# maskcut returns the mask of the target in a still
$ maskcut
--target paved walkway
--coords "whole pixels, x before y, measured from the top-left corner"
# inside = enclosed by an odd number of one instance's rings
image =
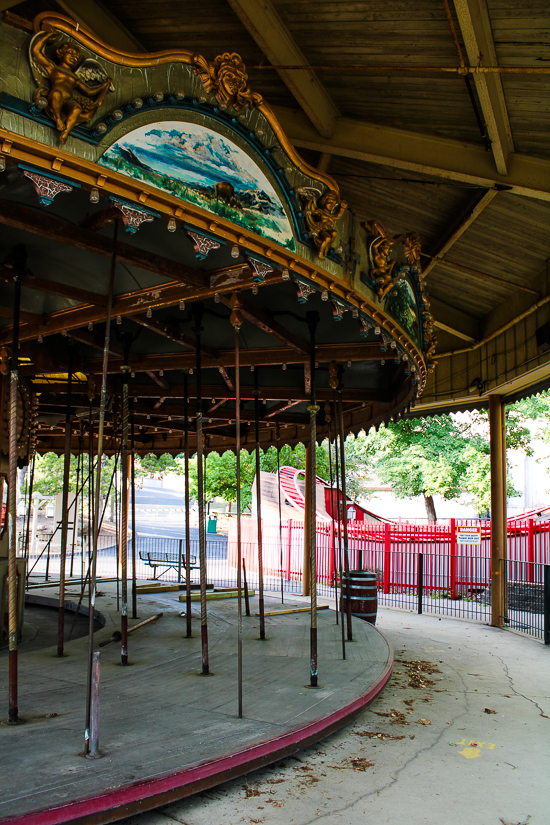
[[[309,679],[309,614],[299,613],[267,618],[267,642],[258,641],[257,600],[252,600],[252,616],[244,619],[243,645],[244,677],[243,719],[237,718],[236,601],[208,602],[211,677],[200,677],[201,655],[199,604],[194,604],[193,639],[184,639],[185,623],[177,592],[138,597],[140,618],[163,611],[164,617],[130,635],[130,668],[120,666],[120,646],[113,643],[102,649],[100,749],[104,758],[90,761],[78,756],[83,747],[87,637],[66,643],[66,656],[60,659],[52,647],[30,650],[21,645],[19,708],[24,725],[0,727],[0,820],[10,820],[37,810],[42,812],[22,820],[27,823],[75,822],[81,816],[95,816],[94,822],[112,821],[104,811],[119,806],[118,818],[128,811],[143,810],[152,795],[160,801],[177,798],[220,781],[273,761],[273,754],[290,755],[345,723],[372,699],[390,673],[392,657],[387,641],[370,625],[359,623],[345,663],[341,658],[341,635],[330,610],[319,611],[320,688],[312,691],[305,686]],[[97,642],[108,638],[119,625],[115,583],[102,583],[96,606],[108,620],[105,628],[97,633]],[[0,693],[7,698],[7,654],[0,654]],[[268,598],[268,609],[281,609],[281,604]],[[43,591],[53,597],[54,589]]]
[[[399,825],[549,825],[550,813],[550,647],[510,632],[459,620],[414,615],[381,608],[378,625],[394,646],[396,661],[393,677],[377,701],[343,730],[297,756],[196,797],[126,821],[128,825],[236,825],[254,823],[269,825],[365,825],[372,823]]]

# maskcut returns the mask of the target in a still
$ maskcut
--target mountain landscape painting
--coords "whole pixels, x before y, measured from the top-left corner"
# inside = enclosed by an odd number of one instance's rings
[[[127,134],[107,149],[99,161],[102,165],[155,187],[196,205],[290,249],[295,250],[292,229],[279,197],[263,172],[243,150],[222,135],[202,125],[175,121],[164,122],[141,127]]]

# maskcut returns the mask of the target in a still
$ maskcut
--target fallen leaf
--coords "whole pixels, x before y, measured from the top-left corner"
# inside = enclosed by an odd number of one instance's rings
[[[495,714],[498,712],[489,708],[484,708],[484,712],[487,714]]]
[[[54,718],[58,716],[58,713],[56,712],[49,712],[51,713],[46,713],[45,718]]]
[[[430,725],[432,724],[431,721],[424,719],[420,719],[416,721],[417,724],[426,725]]]
[[[364,758],[353,758],[352,763],[353,769],[362,771],[366,771],[367,768],[375,765],[375,763],[371,761]]]
[[[247,798],[256,797],[261,795],[261,793],[258,789],[252,788],[248,786],[244,786],[245,790],[245,798]]]

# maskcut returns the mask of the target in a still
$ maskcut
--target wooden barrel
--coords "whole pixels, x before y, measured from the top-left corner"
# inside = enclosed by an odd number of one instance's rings
[[[350,571],[349,588],[349,593],[351,604],[351,611],[352,615],[365,621],[375,624],[377,612],[377,574],[372,572],[354,570]],[[347,586],[344,582],[344,611],[347,607]]]

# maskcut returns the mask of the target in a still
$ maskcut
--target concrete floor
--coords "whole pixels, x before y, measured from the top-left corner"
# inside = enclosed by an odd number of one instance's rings
[[[379,698],[349,726],[320,744],[278,764],[190,799],[123,821],[128,825],[237,825],[241,823],[351,825],[390,823],[396,825],[548,825],[550,821],[550,647],[510,632],[463,621],[380,609],[378,626],[394,645],[396,662],[393,678]],[[433,673],[420,671],[420,682],[409,662],[429,662],[439,670]],[[410,687],[411,677],[420,687]]]

